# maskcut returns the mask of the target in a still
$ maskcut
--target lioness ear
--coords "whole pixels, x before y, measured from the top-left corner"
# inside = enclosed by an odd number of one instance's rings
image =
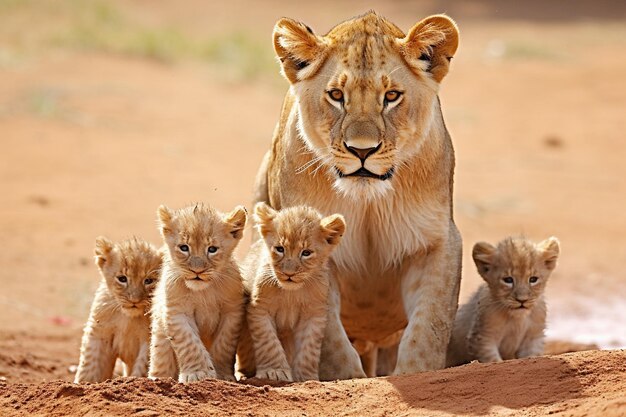
[[[325,59],[324,48],[324,43],[322,39],[313,33],[311,29],[303,23],[287,18],[282,18],[276,23],[273,33],[273,39],[274,49],[281,63],[282,71],[283,76],[292,84],[311,76],[318,70]]]
[[[332,245],[338,245],[344,233],[346,228],[346,224],[343,216],[339,214],[335,214],[330,216],[323,218],[320,223],[322,230],[323,235],[327,242]]]
[[[555,237],[550,237],[537,245],[542,254],[541,256],[546,268],[552,271],[556,266],[558,257],[560,253],[560,244],[559,240]]]
[[[96,238],[94,251],[95,255],[95,262],[98,268],[102,269],[107,262],[111,263],[111,258],[114,246],[113,242],[112,242],[105,237],[101,236]]]
[[[263,202],[260,202],[255,205],[254,212],[254,216],[257,227],[262,236],[265,237],[266,235],[274,230],[273,225],[273,220],[278,212],[272,208],[267,204]]]
[[[234,210],[224,216],[224,222],[230,226],[230,232],[232,236],[236,239],[241,239],[243,235],[243,230],[245,227],[247,220],[247,210],[242,206],[237,206]]]
[[[406,61],[413,70],[417,72],[425,70],[431,73],[433,77],[437,82],[441,82],[444,77],[448,73],[450,62],[457,50],[459,39],[459,34],[457,25],[452,19],[445,15],[434,15],[424,19],[418,23],[410,30],[405,38],[400,41],[400,47],[401,53]]]
[[[480,275],[484,277],[487,272],[492,268],[496,249],[493,245],[485,242],[479,242],[474,245],[472,252],[472,256],[475,264]]]
[[[165,238],[172,235],[174,227],[173,222],[173,212],[169,208],[164,205],[162,205],[158,208],[157,212],[159,228],[164,239]]]

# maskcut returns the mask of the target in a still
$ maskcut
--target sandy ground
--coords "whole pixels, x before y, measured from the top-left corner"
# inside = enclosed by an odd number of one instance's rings
[[[155,416],[166,414],[176,416],[198,415],[319,416],[337,415],[364,416],[426,415],[431,416],[460,415],[501,415],[522,414],[528,416],[558,415],[577,416],[600,415],[604,417],[623,416],[626,409],[626,353],[594,351],[553,357],[543,357],[520,361],[509,361],[502,364],[472,364],[442,371],[407,376],[343,381],[331,383],[309,382],[276,387],[261,384],[255,386],[211,380],[190,384],[179,384],[171,380],[152,381],[141,378],[121,378],[107,383],[80,385],[59,381],[35,384],[10,384],[6,394],[0,396],[0,412],[20,415],[44,415],[53,416],[86,415]]]
[[[80,332],[99,278],[92,261],[93,238],[103,234],[115,240],[137,234],[158,244],[154,210],[162,203],[175,207],[202,200],[224,210],[250,202],[252,182],[260,159],[267,148],[286,87],[271,59],[270,35],[273,22],[283,14],[304,20],[321,33],[335,23],[373,6],[353,1],[312,7],[272,1],[260,8],[238,2],[218,8],[193,0],[181,8],[167,1],[112,2],[134,25],[151,30],[179,26],[190,39],[212,39],[227,34],[270,63],[243,74],[228,56],[208,61],[191,54],[162,61],[119,51],[123,46],[77,46],[71,42],[45,41],[49,30],[67,27],[67,11],[0,10],[0,202],[0,353],[0,376],[8,383],[0,386],[0,405],[13,413],[75,415],[96,404],[95,412],[148,415],[155,410],[206,414],[226,412],[271,414],[288,408],[307,415],[360,414],[375,407],[377,414],[506,414],[523,411],[526,415],[626,412],[617,398],[624,394],[624,351],[586,353],[493,365],[472,365],[453,370],[394,379],[297,385],[269,390],[209,382],[189,387],[134,380],[76,388],[62,382],[41,383],[45,380],[72,380],[71,366],[77,363]],[[480,283],[468,252],[476,240],[496,241],[508,235],[521,233],[538,240],[554,234],[562,240],[563,256],[548,286],[549,338],[567,341],[550,352],[572,351],[570,342],[598,344],[601,348],[626,348],[626,216],[622,213],[626,198],[626,148],[624,144],[626,97],[626,31],[624,7],[616,2],[594,2],[594,7],[575,4],[566,11],[531,4],[525,11],[506,1],[499,8],[482,1],[443,4],[393,1],[375,7],[405,29],[430,12],[446,11],[458,20],[462,32],[461,47],[441,91],[443,111],[456,148],[455,215],[465,243],[462,302]],[[508,380],[513,384],[504,401],[497,389]],[[32,24],[33,31],[20,31],[25,21]],[[437,392],[451,393],[444,401]]]

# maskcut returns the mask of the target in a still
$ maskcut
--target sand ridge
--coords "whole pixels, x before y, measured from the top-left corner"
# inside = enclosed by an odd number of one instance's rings
[[[145,378],[120,378],[102,383],[77,385],[69,382],[57,381],[28,384],[1,384],[0,407],[1,414],[64,416],[68,415],[119,416],[195,415],[270,416],[279,414],[289,416],[325,416],[332,415],[353,416],[428,415],[432,416],[459,415],[503,415],[513,412],[528,416],[555,415],[584,416],[588,415],[617,416],[626,414],[626,350],[592,351],[511,361],[495,364],[472,363],[461,367],[412,375],[322,383],[314,381],[271,386],[255,380],[255,385],[210,380],[182,385],[170,379],[153,381]]]

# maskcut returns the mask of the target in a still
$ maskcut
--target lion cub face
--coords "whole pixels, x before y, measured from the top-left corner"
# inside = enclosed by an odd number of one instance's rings
[[[119,304],[122,312],[130,317],[135,317],[143,315],[149,311],[151,296],[159,277],[162,261],[162,257],[158,250],[150,244],[137,238],[130,239],[119,243],[114,243],[104,237],[97,237],[95,247],[95,262],[105,280],[110,293]]]
[[[343,216],[336,214],[324,218],[315,210],[309,207],[299,206],[276,211],[264,203],[258,203],[255,207],[255,220],[271,258],[271,265],[280,286],[289,290],[294,290],[300,288],[308,281],[315,277],[315,273],[324,267],[330,256],[332,251],[339,243],[346,227]]]
[[[543,292],[549,276],[556,265],[560,250],[558,238],[552,237],[539,243],[535,244],[524,238],[508,238],[502,241],[495,247],[489,243],[479,242],[474,246],[472,255],[479,273],[487,283],[494,298],[507,308],[522,312],[531,309]]]
[[[211,207],[202,204],[198,204],[174,211],[169,209],[165,206],[158,207],[158,216],[161,233],[167,246],[169,265],[175,269],[179,277],[184,279],[187,287],[193,290],[200,290],[207,287],[207,283],[218,277],[225,266],[230,264],[233,252],[242,237],[247,218],[247,214],[245,208],[241,206],[226,214],[220,213]]]

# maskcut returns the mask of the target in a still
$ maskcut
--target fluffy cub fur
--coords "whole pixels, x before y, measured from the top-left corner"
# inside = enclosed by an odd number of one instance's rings
[[[157,210],[161,233],[166,244],[162,275],[154,297],[152,329],[153,335],[150,353],[150,367],[149,376],[153,378],[177,377],[180,382],[198,381],[209,378],[234,379],[234,365],[236,349],[244,313],[243,287],[240,272],[232,254],[242,236],[247,217],[245,207],[238,207],[228,214],[222,214],[210,207],[198,204],[174,212],[163,205]]]
[[[96,239],[95,254],[95,262],[102,277],[101,282],[92,305],[90,315],[84,330],[79,364],[74,382],[100,382],[112,377],[116,359],[120,358],[124,363],[124,376],[147,376],[150,337],[150,321],[149,312],[151,295],[158,280],[161,266],[161,255],[156,248],[144,241],[134,238],[115,244],[102,236]]]
[[[246,376],[254,373],[251,358],[244,358],[246,354],[253,355],[256,366],[256,377],[274,380],[293,381],[318,380],[321,347],[328,314],[328,298],[331,274],[330,254],[339,243],[346,227],[343,217],[338,214],[323,218],[317,211],[309,207],[299,206],[276,211],[264,203],[258,203],[255,208],[255,219],[262,238],[255,243],[246,259],[243,271],[245,286],[250,298],[247,310],[247,323],[249,331],[243,338],[239,358],[239,371]],[[252,353],[249,336],[254,348]]]
[[[495,247],[488,243],[480,242],[474,246],[472,255],[479,273],[485,281],[467,303],[458,310],[447,354],[447,366],[455,366],[475,360],[482,362],[498,362],[503,360],[540,355],[543,351],[544,331],[546,323],[546,306],[544,298],[544,288],[551,273],[556,265],[560,250],[559,240],[552,237],[536,245],[525,238],[508,238],[502,241]]]

